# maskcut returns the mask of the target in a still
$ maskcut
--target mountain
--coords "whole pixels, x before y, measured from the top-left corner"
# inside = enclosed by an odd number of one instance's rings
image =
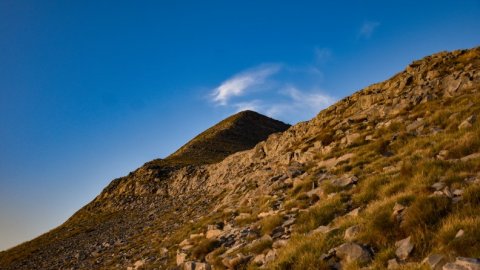
[[[113,180],[96,198],[59,227],[35,239],[0,253],[0,269],[281,269],[419,269],[479,269],[480,248],[480,124],[477,118],[480,111],[480,47],[467,50],[442,52],[411,63],[406,69],[387,80],[367,87],[323,110],[313,119],[290,127],[252,112],[245,112],[229,118],[201,134],[166,159],[149,162],[125,177]]]

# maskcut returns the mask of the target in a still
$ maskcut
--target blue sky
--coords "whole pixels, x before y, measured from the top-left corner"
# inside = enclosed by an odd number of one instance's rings
[[[384,80],[400,71],[413,60],[440,51],[480,46],[480,1],[278,1],[42,1],[0,0],[0,250],[30,239],[60,224],[81,207],[93,199],[113,178],[125,175],[151,159],[166,156],[197,134],[229,115],[243,109],[254,109],[289,123],[307,120],[331,103],[372,83]]]

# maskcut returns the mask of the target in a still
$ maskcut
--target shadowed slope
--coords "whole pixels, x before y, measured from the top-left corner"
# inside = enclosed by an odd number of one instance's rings
[[[187,165],[195,165],[216,163],[233,153],[249,149],[253,147],[258,143],[266,139],[270,134],[284,131],[291,126],[284,123],[252,111],[247,110],[238,113],[227,118],[198,135],[165,159],[152,161],[152,163],[163,163]]]

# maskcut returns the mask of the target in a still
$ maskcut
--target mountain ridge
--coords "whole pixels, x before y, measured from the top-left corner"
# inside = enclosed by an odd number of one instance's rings
[[[478,139],[479,125],[475,118],[479,114],[480,48],[439,53],[414,62],[401,72],[386,81],[374,84],[347,97],[322,111],[312,120],[295,125],[281,133],[274,133],[250,150],[229,154],[221,162],[172,168],[143,166],[125,177],[117,179],[96,198],[60,227],[37,239],[0,254],[0,265],[6,269],[29,269],[33,264],[46,269],[67,268],[80,269],[114,268],[149,269],[182,267],[186,269],[231,268],[264,266],[274,269],[324,269],[341,266],[353,268],[368,265],[376,269],[385,269],[389,264],[417,265],[432,252],[443,252],[442,259],[456,265],[465,262],[452,260],[457,256],[473,257],[480,256],[479,237],[474,225],[480,223],[471,213],[478,213],[480,201],[477,197],[480,143]],[[466,237],[456,240],[449,235],[463,227]],[[437,213],[426,206],[443,210]],[[347,238],[348,230],[356,232]],[[402,240],[399,248],[395,243]],[[438,191],[434,186],[442,186]]]

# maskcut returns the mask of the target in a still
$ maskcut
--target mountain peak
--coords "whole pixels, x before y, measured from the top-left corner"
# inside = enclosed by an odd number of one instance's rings
[[[191,140],[175,152],[162,161],[177,164],[185,164],[194,165],[214,163],[220,161],[229,155],[239,151],[247,150],[253,147],[258,143],[266,139],[270,134],[284,131],[291,126],[284,123],[250,110],[246,110],[237,113],[221,121],[198,135]]]

